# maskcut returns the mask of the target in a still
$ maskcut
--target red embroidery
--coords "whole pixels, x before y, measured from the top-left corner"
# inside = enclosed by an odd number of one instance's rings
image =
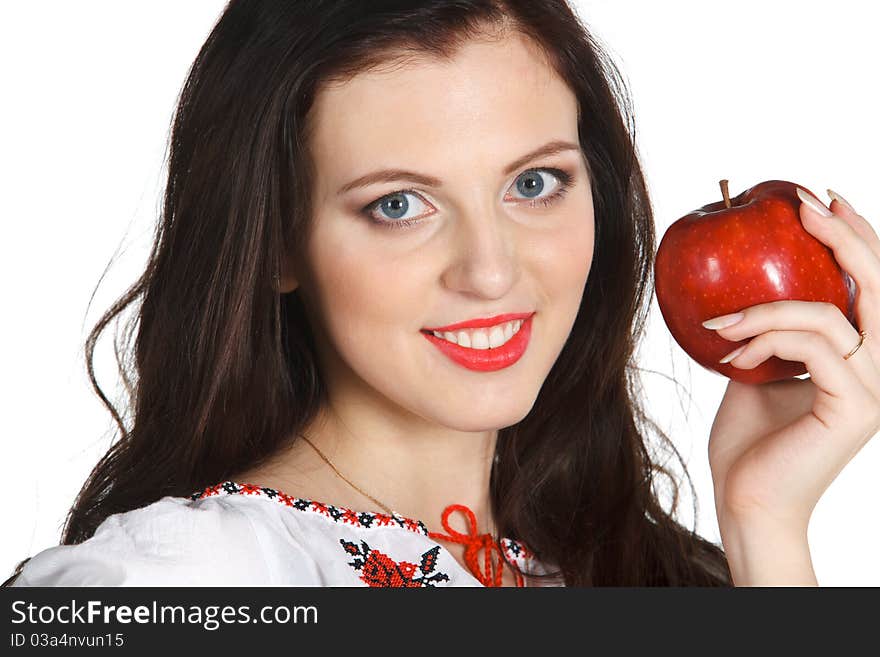
[[[221,482],[205,489],[202,493],[196,493],[192,496],[193,500],[198,498],[195,496],[203,497],[208,497],[218,495],[223,487],[223,482]]]
[[[360,572],[360,579],[371,587],[433,587],[436,583],[450,580],[447,574],[439,572],[433,573],[437,563],[437,555],[441,547],[437,546],[422,554],[419,565],[404,561],[398,563],[384,553],[370,548],[366,541],[361,540],[360,545],[340,538],[340,542],[347,553],[356,558],[348,564]],[[417,568],[420,574],[416,575]]]
[[[312,508],[317,512],[325,516],[329,517],[330,515],[327,505],[316,501],[312,501]]]
[[[390,526],[394,524],[394,520],[392,516],[386,514],[376,513],[374,518],[378,526]]]
[[[343,509],[342,519],[344,523],[355,525],[359,525],[359,520],[356,513],[354,511],[347,509]]]

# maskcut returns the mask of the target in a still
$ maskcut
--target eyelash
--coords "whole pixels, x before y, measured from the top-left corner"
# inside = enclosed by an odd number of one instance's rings
[[[539,202],[546,207],[555,203],[564,197],[573,183],[574,176],[566,171],[555,168],[542,167],[523,171],[520,175],[534,171],[541,171],[551,173],[560,181],[558,188],[550,195],[545,197],[533,199],[524,204],[535,208]],[[360,212],[370,221],[383,227],[394,229],[405,229],[424,220],[417,218],[398,220],[383,220],[375,218],[372,213],[384,200],[392,196],[409,193],[418,195],[417,190],[405,189],[389,193],[373,201],[363,208]]]

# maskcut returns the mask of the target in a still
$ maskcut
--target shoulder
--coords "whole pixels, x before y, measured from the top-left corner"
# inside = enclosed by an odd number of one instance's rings
[[[109,516],[88,540],[75,545],[60,545],[43,550],[29,560],[11,586],[224,586],[273,584],[274,575],[267,561],[264,546],[265,529],[248,514],[249,509],[224,498],[212,498],[194,501],[186,498],[166,497],[144,507]]]

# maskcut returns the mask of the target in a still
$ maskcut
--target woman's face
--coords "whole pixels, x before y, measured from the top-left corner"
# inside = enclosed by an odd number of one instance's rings
[[[313,224],[308,246],[306,273],[299,281],[288,277],[288,290],[298,283],[315,326],[321,362],[334,406],[348,404],[388,410],[401,428],[423,423],[465,431],[481,431],[514,425],[529,412],[574,323],[589,272],[594,240],[593,204],[585,161],[578,146],[577,98],[529,45],[517,36],[494,43],[468,43],[451,63],[423,59],[392,71],[364,73],[346,84],[323,89],[315,101],[312,149],[317,167]],[[471,369],[450,358],[422,330],[501,314],[534,312],[528,346],[514,364],[488,371]],[[427,180],[376,179],[352,188],[350,184],[374,172],[391,169],[418,173]],[[554,141],[573,147],[523,160],[524,156]]]

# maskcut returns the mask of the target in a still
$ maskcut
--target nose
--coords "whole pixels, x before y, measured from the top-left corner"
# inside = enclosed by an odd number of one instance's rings
[[[503,298],[516,283],[520,270],[515,231],[516,227],[502,209],[463,213],[456,223],[450,262],[443,275],[443,284],[450,290],[482,298]]]

